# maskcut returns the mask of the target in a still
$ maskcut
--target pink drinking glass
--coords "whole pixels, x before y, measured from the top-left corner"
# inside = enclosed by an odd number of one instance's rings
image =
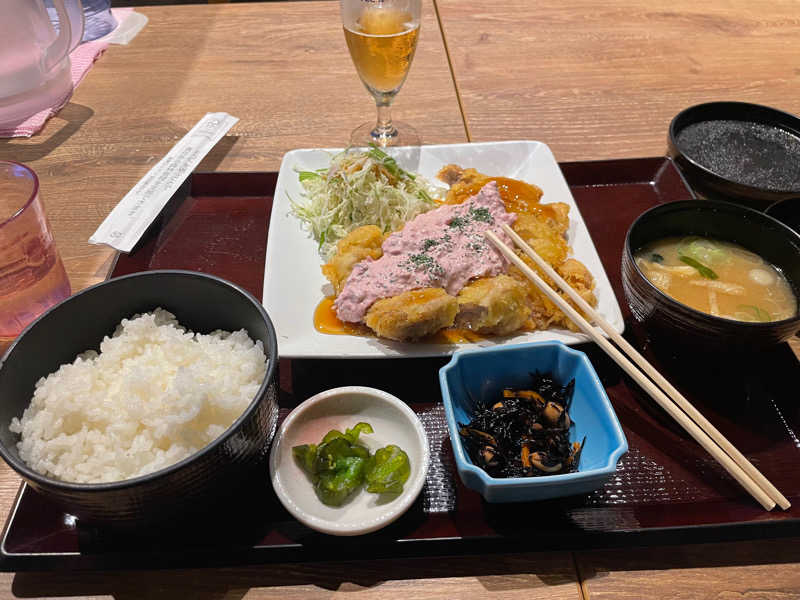
[[[72,291],[39,196],[39,182],[35,173],[25,165],[0,160],[0,352],[4,351],[22,330],[45,310],[69,296]]]

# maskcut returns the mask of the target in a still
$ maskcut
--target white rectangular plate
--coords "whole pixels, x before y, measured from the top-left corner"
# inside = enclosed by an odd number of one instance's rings
[[[281,164],[273,202],[265,264],[263,303],[276,328],[280,356],[290,358],[366,358],[444,356],[461,348],[519,342],[556,340],[571,344],[587,341],[587,336],[560,329],[526,332],[471,344],[400,343],[371,337],[323,334],[314,329],[313,318],[315,309],[324,296],[332,294],[332,288],[321,272],[322,261],[315,241],[290,211],[289,198],[300,200],[303,192],[296,171],[323,168],[329,166],[331,154],[340,150],[301,149],[287,152]],[[584,263],[595,277],[599,312],[620,333],[624,327],[621,311],[585,224],[553,155],[544,143],[533,141],[501,142],[427,146],[395,149],[390,152],[404,169],[420,173],[432,181],[441,166],[452,163],[493,176],[505,176],[533,183],[544,191],[542,202],[565,202],[571,207],[568,240],[574,257]]]

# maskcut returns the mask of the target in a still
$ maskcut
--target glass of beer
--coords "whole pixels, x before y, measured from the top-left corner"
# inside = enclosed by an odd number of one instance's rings
[[[20,332],[32,321],[48,308],[69,296],[71,288],[40,199],[38,178],[32,170],[24,165],[0,160],[0,356]]]
[[[404,123],[393,122],[391,116],[391,105],[407,76],[416,48],[419,32],[421,9],[421,0],[340,0],[344,33],[349,51],[359,76],[367,89],[375,100],[377,108],[377,123],[365,123],[352,132],[350,143],[355,146],[365,146],[372,143],[382,146],[420,145],[419,136],[412,127]]]

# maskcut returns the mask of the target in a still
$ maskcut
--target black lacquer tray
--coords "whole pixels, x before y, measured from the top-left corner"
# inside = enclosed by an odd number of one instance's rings
[[[672,161],[664,157],[560,164],[603,262],[626,319],[626,335],[795,505],[788,511],[765,512],[593,344],[581,345],[597,369],[631,446],[610,483],[593,494],[532,504],[492,505],[461,484],[454,468],[436,374],[447,359],[321,360],[281,360],[281,417],[312,393],[340,385],[367,385],[382,388],[406,400],[422,419],[430,439],[433,461],[423,493],[410,511],[387,529],[355,539],[330,537],[305,528],[286,513],[270,489],[266,464],[263,479],[246,490],[231,490],[230,498],[205,516],[175,529],[134,533],[86,528],[23,484],[7,523],[0,550],[0,570],[159,568],[284,561],[443,555],[532,549],[565,549],[695,542],[800,535],[800,438],[800,407],[796,395],[800,364],[786,343],[760,355],[688,357],[669,347],[655,347],[631,317],[621,290],[620,261],[625,232],[635,217],[655,204],[693,197]],[[218,274],[261,296],[266,239],[276,175],[272,173],[203,173],[194,175],[175,196],[133,254],[118,257],[111,276],[148,269],[186,268]]]

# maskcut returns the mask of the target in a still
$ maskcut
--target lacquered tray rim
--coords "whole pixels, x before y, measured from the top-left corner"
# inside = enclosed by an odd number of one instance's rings
[[[549,538],[537,541],[537,551],[570,551],[607,548],[622,548],[656,545],[679,545],[689,543],[734,542],[766,538],[785,538],[800,535],[800,519],[765,521],[742,521],[732,523],[616,530],[611,532],[567,532],[564,536],[565,543],[549,544]],[[28,553],[8,553],[5,548],[7,536],[27,484],[22,482],[3,531],[0,547],[0,572],[47,570],[68,570],[91,571],[114,569],[127,570],[141,570],[164,567],[162,562],[145,560],[153,553],[132,553],[118,552],[99,554],[86,554],[79,552]],[[304,546],[299,543],[268,545],[256,544],[244,550],[235,547],[229,555],[220,556],[212,551],[165,552],[171,558],[169,568],[182,568],[194,566],[229,566],[283,562],[297,562],[333,560],[354,560],[359,558],[346,552],[332,556],[324,554],[329,548],[303,550]],[[524,538],[510,538],[499,535],[477,537],[449,536],[421,539],[401,539],[388,548],[395,550],[400,546],[410,552],[387,552],[371,547],[372,559],[419,557],[417,553],[410,553],[411,547],[424,546],[426,550],[424,556],[463,556],[478,553],[529,550],[529,541]],[[439,545],[460,542],[481,547],[456,549]],[[278,559],[274,558],[276,551],[290,551]],[[685,540],[686,531],[692,531],[693,540]],[[769,532],[770,536],[760,535],[762,530],[774,530]],[[494,548],[485,545],[502,543],[502,547]]]
[[[566,543],[539,546],[543,550],[572,550],[594,548],[629,547],[658,544],[662,545],[747,540],[768,537],[788,537],[800,535],[800,519],[795,518],[714,523],[606,531],[569,532],[565,534]],[[28,553],[9,553],[6,549],[7,539],[27,485],[23,480],[17,492],[12,510],[6,520],[0,542],[0,571],[58,570],[142,569],[163,567],[165,562],[158,559],[159,555],[128,554],[124,553],[86,554],[80,552]],[[325,556],[313,556],[315,549],[305,547],[299,543],[254,545],[244,550],[233,548],[231,554],[223,556],[198,552],[170,554],[169,567],[196,566],[209,562],[198,560],[201,556],[220,566],[264,563],[281,561],[296,562],[312,560],[326,560]],[[424,556],[463,555],[488,551],[517,550],[516,545],[525,541],[499,535],[468,538],[453,536],[418,539],[401,539],[386,548],[394,549],[424,546]],[[686,191],[693,196],[693,191],[669,156],[570,162],[565,164],[576,166],[603,163],[618,163],[620,167],[627,163],[658,161],[663,165],[671,164],[680,178]],[[374,558],[384,558],[406,556],[404,552],[374,553]],[[636,179],[629,179],[608,185],[655,183]],[[468,546],[455,549],[441,545],[459,541]],[[502,542],[505,547],[496,549],[481,545]],[[113,272],[119,258],[118,252],[109,271],[109,277]],[[259,172],[231,172],[226,174],[246,175]],[[283,551],[289,553],[276,559],[275,554]],[[151,562],[146,561],[148,556],[154,557]],[[685,538],[691,533],[691,541]],[[569,187],[584,187],[578,184]],[[337,556],[336,560],[348,557]]]

